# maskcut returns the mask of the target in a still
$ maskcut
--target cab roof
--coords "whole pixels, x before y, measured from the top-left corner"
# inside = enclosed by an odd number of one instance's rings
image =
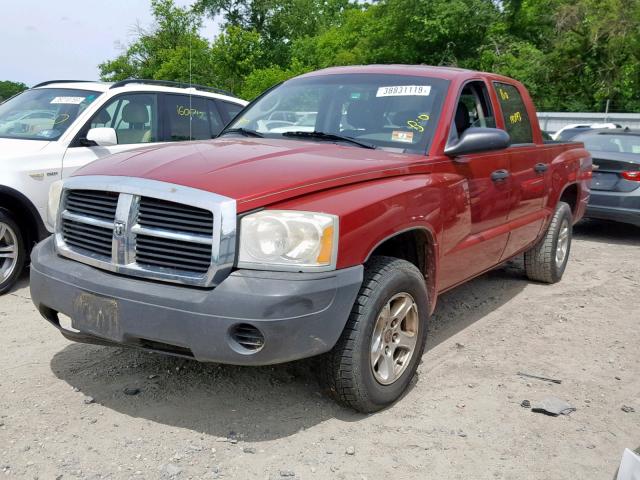
[[[337,67],[331,67],[301,75],[301,77],[307,77],[336,74],[361,74],[365,73],[380,74],[389,74],[419,76],[437,78],[448,80],[463,80],[470,78],[485,77],[496,80],[507,80],[513,83],[513,80],[503,76],[485,72],[481,72],[455,67],[421,65],[387,64],[376,65],[347,66]]]

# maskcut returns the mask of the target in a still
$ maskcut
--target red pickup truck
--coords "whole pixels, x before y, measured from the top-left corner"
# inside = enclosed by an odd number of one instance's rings
[[[544,142],[528,92],[519,82],[501,76],[458,69],[420,66],[367,66],[326,69],[297,77],[268,90],[241,112],[217,139],[139,149],[95,161],[50,192],[50,216],[56,219],[56,235],[38,245],[31,256],[31,298],[43,316],[68,338],[80,342],[128,345],[205,361],[250,365],[272,364],[317,356],[320,382],[335,399],[362,412],[375,412],[399,398],[414,375],[424,348],[428,322],[438,295],[523,253],[527,277],[551,284],[561,279],[568,260],[573,224],[583,216],[589,195],[592,159],[580,143]]]

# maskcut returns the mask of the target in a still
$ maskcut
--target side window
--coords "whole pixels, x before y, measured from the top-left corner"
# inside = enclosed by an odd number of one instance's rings
[[[454,119],[454,128],[452,127],[450,134],[450,138],[455,139],[460,137],[465,130],[471,127],[486,127],[495,128],[496,124],[489,97],[486,85],[480,81],[475,81],[466,84],[463,88],[458,101]]]
[[[210,109],[206,98],[192,96],[167,94],[165,103],[166,111],[165,110],[168,128],[168,141],[181,141],[210,139],[215,136],[221,127],[221,121],[215,112]]]
[[[157,94],[137,93],[118,96],[98,111],[93,117],[90,123],[90,128],[104,127],[115,128],[118,144],[132,144],[149,143],[158,141],[158,117]]]
[[[241,105],[227,102],[223,101],[216,101],[217,105],[226,117],[226,121],[227,123],[234,119],[237,115],[244,107]]]
[[[502,110],[506,131],[510,134],[512,144],[516,144],[533,143],[533,135],[530,121],[526,107],[519,92],[515,86],[503,83],[495,82],[496,93]]]

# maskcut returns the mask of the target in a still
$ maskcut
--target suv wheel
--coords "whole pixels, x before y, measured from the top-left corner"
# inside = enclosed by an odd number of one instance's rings
[[[571,246],[573,221],[571,209],[567,203],[559,202],[547,231],[543,237],[537,244],[524,254],[526,276],[531,280],[552,284],[558,282],[562,277],[568,261]]]
[[[428,299],[424,277],[414,265],[406,261],[389,257],[375,257],[365,265],[364,280],[346,326],[335,347],[321,358],[319,376],[321,385],[337,402],[365,413],[377,411],[397,400],[407,388],[417,369],[425,345],[428,314]]]
[[[0,209],[0,294],[6,293],[14,284],[22,272],[25,261],[26,253],[24,240],[20,231],[19,227],[7,211]]]

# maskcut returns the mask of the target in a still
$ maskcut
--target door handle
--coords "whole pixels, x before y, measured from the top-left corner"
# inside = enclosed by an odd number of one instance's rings
[[[493,172],[492,172],[490,176],[492,181],[496,182],[500,182],[506,180],[509,176],[510,175],[509,171],[504,169],[500,169]]]
[[[547,164],[543,163],[537,163],[534,167],[534,171],[537,173],[543,173],[547,171],[549,167],[548,166]]]

